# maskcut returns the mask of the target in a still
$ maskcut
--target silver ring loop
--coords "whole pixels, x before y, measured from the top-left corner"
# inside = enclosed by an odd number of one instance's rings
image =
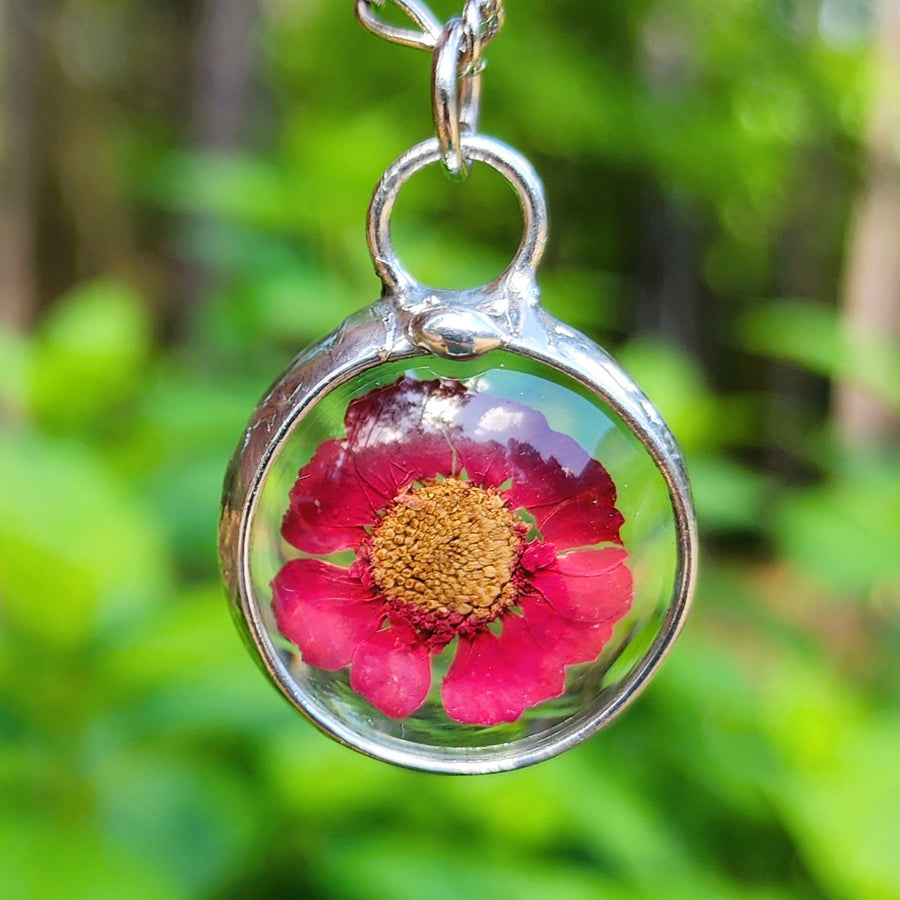
[[[501,282],[521,272],[532,272],[537,268],[546,246],[548,223],[547,207],[543,187],[538,175],[527,159],[503,142],[486,136],[464,135],[461,139],[461,150],[468,161],[485,163],[505,177],[517,192],[524,217],[524,234],[517,253],[507,268],[495,281]],[[410,149],[389,167],[376,188],[369,208],[367,220],[367,239],[376,272],[389,294],[403,293],[420,286],[399,261],[394,250],[390,232],[390,219],[400,189],[416,173],[442,159],[442,148],[437,138],[431,138]]]

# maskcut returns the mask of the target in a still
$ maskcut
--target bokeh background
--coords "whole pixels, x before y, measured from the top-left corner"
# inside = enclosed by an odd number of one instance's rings
[[[900,3],[896,0],[508,0],[508,26],[489,51],[482,127],[525,151],[545,178],[554,222],[542,280],[547,307],[611,348],[661,408],[687,451],[704,538],[703,574],[689,626],[649,691],[612,727],[565,756],[517,774],[467,779],[431,777],[382,766],[332,744],[294,713],[258,673],[230,621],[215,564],[216,513],[224,468],[256,400],[296,351],[378,295],[362,231],[370,191],[388,162],[431,132],[427,55],[379,41],[355,25],[351,0],[4,0],[0,9],[2,93],[0,263],[0,894],[6,898],[339,898],[425,900],[461,897],[776,900],[887,900],[900,897],[900,351]],[[488,171],[454,186],[435,169],[407,186],[395,216],[398,250],[420,278],[450,287],[479,284],[503,269],[521,232],[515,197]],[[458,14],[462,0],[433,0],[439,16]]]

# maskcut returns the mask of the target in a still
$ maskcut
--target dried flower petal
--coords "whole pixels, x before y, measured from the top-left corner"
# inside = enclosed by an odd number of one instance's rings
[[[375,634],[359,646],[351,667],[351,687],[388,716],[392,718],[406,718],[421,706],[427,696],[431,683],[431,664],[429,651],[419,640],[414,630],[403,622],[393,622],[391,627]]]
[[[499,637],[487,630],[470,641],[460,641],[455,658],[442,684],[442,700],[447,714],[456,721],[484,726],[516,721],[526,709],[563,693],[565,682],[564,668],[547,655],[525,618],[513,614],[504,619],[502,632]]]
[[[304,467],[290,493],[290,503],[282,525],[282,534],[287,541],[302,551],[313,554],[326,554],[354,547],[364,535],[364,527],[373,521],[377,512],[363,488],[344,441],[328,440],[319,446],[310,463]]]
[[[593,551],[577,551],[561,556],[549,567],[534,573],[530,583],[550,604],[560,614],[575,621],[596,622],[616,621],[621,615],[622,597],[632,595],[632,579],[630,571],[625,565],[626,553],[620,546]]]
[[[376,632],[384,618],[383,607],[358,580],[353,579],[345,569],[312,559],[298,559],[287,563],[280,571],[273,582],[273,606],[279,631],[301,649],[304,661],[311,665],[329,670],[338,670],[350,664],[357,647]]]

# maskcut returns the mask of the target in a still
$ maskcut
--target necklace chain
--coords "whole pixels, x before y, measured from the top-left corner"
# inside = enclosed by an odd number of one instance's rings
[[[378,17],[376,10],[384,7],[388,0],[356,0],[356,15],[362,25],[376,35],[392,42],[432,52],[438,48],[444,26],[421,0],[391,0],[415,25],[417,29],[405,28],[389,24]],[[505,15],[503,0],[466,0],[461,18],[464,24],[468,47],[479,47],[483,49],[491,43],[503,26]]]
[[[402,27],[387,23],[376,14],[377,9],[384,7],[388,0],[355,0],[356,17],[367,30],[394,43],[429,51],[434,57],[432,85],[433,109],[436,132],[441,148],[441,157],[447,172],[454,178],[465,178],[470,170],[470,163],[462,149],[462,137],[477,133],[481,93],[481,74],[485,66],[483,51],[498,34],[504,23],[504,0],[466,0],[461,16],[451,18],[445,25],[440,22],[422,0],[391,0],[410,20],[416,28]]]

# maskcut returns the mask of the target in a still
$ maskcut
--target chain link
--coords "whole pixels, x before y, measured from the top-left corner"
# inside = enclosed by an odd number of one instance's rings
[[[444,27],[425,4],[419,0],[356,0],[355,7],[356,16],[362,25],[373,34],[395,43],[433,52],[437,49]],[[477,45],[482,50],[492,42],[502,28],[505,16],[503,0],[466,0],[462,16],[469,47]],[[403,28],[389,24],[378,17],[376,11],[384,7],[388,2],[392,2],[412,21],[417,29]],[[468,46],[465,53],[472,54]]]
[[[420,0],[392,0],[399,7],[416,26],[418,30],[397,27],[384,22],[375,14],[375,10],[384,6],[387,0],[356,0],[355,11],[358,20],[368,30],[374,34],[395,43],[432,52],[437,48],[443,28],[442,24]]]
[[[503,0],[467,0],[463,11],[462,18],[466,28],[467,37],[471,41],[477,41],[482,49],[488,46],[499,33],[503,26],[505,19],[505,13]]]
[[[375,12],[389,0],[356,0],[355,9],[358,20],[369,31],[394,43],[430,51],[434,57],[432,87],[434,122],[446,171],[454,178],[466,178],[471,166],[462,150],[461,135],[476,134],[481,98],[481,74],[485,66],[483,51],[499,33],[504,23],[504,0],[466,0],[462,14],[442,25],[422,0],[390,0],[414,23],[415,29],[400,27],[386,23]]]

